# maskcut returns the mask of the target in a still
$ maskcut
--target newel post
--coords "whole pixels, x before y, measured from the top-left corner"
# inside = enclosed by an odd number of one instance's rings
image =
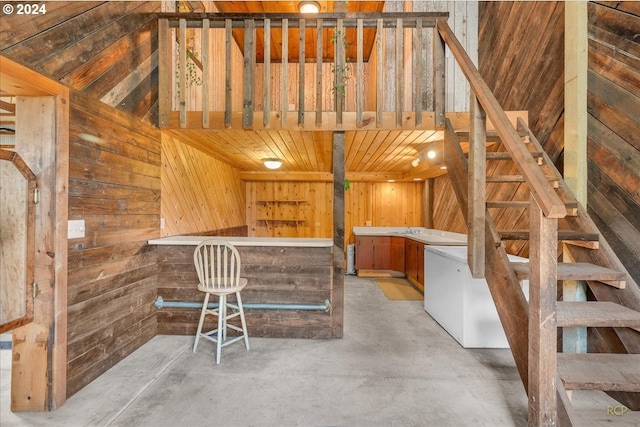
[[[556,312],[557,290],[557,219],[544,217],[541,209],[536,200],[531,195],[529,214],[530,220],[529,305],[528,397],[529,401],[528,426],[555,426],[557,410],[556,382],[557,378],[557,325]]]

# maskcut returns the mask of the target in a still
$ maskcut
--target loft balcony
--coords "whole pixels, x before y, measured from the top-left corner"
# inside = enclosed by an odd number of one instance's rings
[[[441,129],[444,124],[446,82],[444,44],[436,29],[438,22],[446,22],[449,13],[416,12],[412,13],[352,13],[311,15],[289,14],[201,14],[167,13],[159,14],[159,75],[160,127],[174,129],[295,129],[300,130]]]

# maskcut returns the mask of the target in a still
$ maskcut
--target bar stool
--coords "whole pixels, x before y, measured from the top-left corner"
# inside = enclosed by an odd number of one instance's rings
[[[216,343],[216,364],[220,364],[221,348],[243,339],[247,350],[249,350],[249,340],[240,292],[247,285],[247,278],[240,278],[241,261],[237,249],[225,240],[212,239],[201,242],[194,251],[194,262],[199,281],[198,290],[205,292],[205,297],[196,334],[193,350],[195,353],[201,337]],[[204,322],[206,314],[217,316],[217,328],[206,332],[202,332]],[[218,297],[219,301],[218,307],[211,309],[207,308],[211,294]],[[227,328],[242,332],[242,335],[227,340]],[[242,328],[228,324],[228,320],[240,316]],[[227,296],[235,293],[236,302],[227,302]],[[232,313],[228,315],[228,308],[232,309]]]

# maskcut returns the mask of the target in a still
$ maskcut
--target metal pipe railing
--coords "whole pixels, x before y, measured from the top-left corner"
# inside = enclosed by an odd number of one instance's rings
[[[280,303],[243,303],[243,308],[246,309],[271,310],[287,310],[310,311],[322,311],[329,312],[330,308],[330,302],[327,298],[322,304],[302,304]],[[162,297],[158,296],[154,304],[157,309],[168,308],[202,308],[202,302],[169,301],[164,301]],[[218,307],[219,303],[209,303],[207,306],[208,309],[214,309]]]

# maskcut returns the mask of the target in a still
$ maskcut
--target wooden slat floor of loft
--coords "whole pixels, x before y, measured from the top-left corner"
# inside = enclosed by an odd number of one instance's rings
[[[599,410],[585,411],[577,411],[577,426],[584,427],[600,427],[604,426],[627,427],[636,427],[640,426],[640,411],[635,411],[625,410],[623,406],[619,404],[615,405],[610,405]]]
[[[582,354],[568,353],[558,353],[558,371],[566,389],[571,390],[592,390],[615,391],[640,392],[640,354],[625,354],[591,353]]]
[[[640,327],[640,312],[628,308],[612,302],[602,302],[598,301],[582,302],[565,302],[561,301],[557,303],[557,327],[564,327],[584,326],[589,327]]]
[[[575,263],[558,263],[557,276],[558,280],[575,280],[598,281],[609,284],[613,286],[620,285],[623,287],[626,280],[626,273],[593,264],[577,262]],[[528,263],[513,262],[511,265],[519,279],[529,279],[529,267]]]

